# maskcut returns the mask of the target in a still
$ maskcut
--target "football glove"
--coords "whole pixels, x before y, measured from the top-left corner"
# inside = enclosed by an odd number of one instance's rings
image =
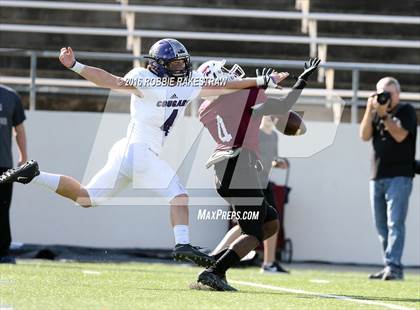
[[[260,71],[257,67],[256,72],[257,82],[257,86],[258,86],[264,89],[267,89],[268,87],[273,88],[277,87],[277,85],[274,81],[272,77],[270,76],[272,72],[273,74],[274,69],[272,68],[263,68],[261,72]]]
[[[310,58],[309,61],[305,62],[304,66],[304,70],[302,74],[297,78],[302,80],[307,81],[307,80],[312,73],[317,69],[321,61],[320,59],[316,58]]]

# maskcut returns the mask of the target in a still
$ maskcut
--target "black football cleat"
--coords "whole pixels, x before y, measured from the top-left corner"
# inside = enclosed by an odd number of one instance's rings
[[[206,285],[204,285],[198,282],[194,282],[189,284],[189,288],[193,290],[208,291],[215,291],[214,289]]]
[[[190,289],[197,290],[214,291],[215,289],[209,286],[203,284],[197,281],[192,283],[189,286]],[[221,279],[228,284],[226,277],[226,274],[220,276]]]
[[[237,289],[231,286],[227,283],[226,278],[225,276],[221,276],[217,274],[213,271],[207,269],[200,273],[198,278],[197,283],[213,288],[214,290],[221,291],[237,291]]]
[[[193,246],[189,244],[176,244],[173,253],[173,258],[178,261],[186,261],[191,262],[199,266],[207,268],[214,264],[215,261],[213,257],[203,252],[199,247]]]
[[[0,176],[0,184],[6,184],[16,182],[24,184],[31,183],[32,179],[40,174],[39,169],[38,162],[31,160],[16,168],[8,170],[1,175]]]

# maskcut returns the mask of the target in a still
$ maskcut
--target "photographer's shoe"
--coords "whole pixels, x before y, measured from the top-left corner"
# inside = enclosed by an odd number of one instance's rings
[[[381,280],[383,277],[385,273],[385,268],[380,271],[376,273],[372,274],[370,274],[368,278],[370,279],[374,279]]]
[[[404,278],[402,269],[400,269],[386,268],[385,272],[383,275],[382,280],[388,281],[391,280],[403,280]]]

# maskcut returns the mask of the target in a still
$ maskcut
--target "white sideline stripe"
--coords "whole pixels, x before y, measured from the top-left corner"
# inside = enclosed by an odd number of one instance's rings
[[[356,303],[374,305],[378,306],[382,306],[386,308],[400,310],[416,310],[413,308],[408,308],[398,305],[361,299],[357,299],[345,296],[329,294],[324,294],[315,292],[311,292],[302,290],[286,288],[282,287],[275,286],[243,281],[237,281],[231,280],[230,282],[232,283],[259,288],[271,289],[272,290],[287,292],[297,294],[309,295],[327,298],[329,298],[348,301]]]
[[[100,275],[101,273],[101,272],[89,270],[83,270],[82,272],[83,274],[96,275]]]
[[[326,284],[331,282],[327,280],[317,279],[311,279],[310,282],[320,284]]]
[[[0,279],[0,285],[10,285],[14,283],[14,282],[13,280],[5,279]]]

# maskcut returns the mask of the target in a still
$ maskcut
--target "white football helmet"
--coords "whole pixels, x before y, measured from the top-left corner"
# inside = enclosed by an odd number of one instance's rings
[[[224,66],[227,61],[224,59],[219,61],[217,60],[211,60],[207,61],[200,65],[200,67],[196,70],[200,72],[207,78],[220,79],[226,79],[231,80],[240,79],[245,76],[245,72],[238,64],[234,64],[231,68],[232,69],[228,69]]]
[[[238,64],[234,64],[231,68],[232,69],[228,69],[224,66],[226,62],[225,58],[222,60],[211,60],[207,61],[200,65],[197,71],[202,73],[206,79],[207,78],[217,80],[225,80],[229,81],[233,80],[240,79],[245,76],[245,72]],[[209,100],[215,100],[220,96],[209,96],[205,98]]]

